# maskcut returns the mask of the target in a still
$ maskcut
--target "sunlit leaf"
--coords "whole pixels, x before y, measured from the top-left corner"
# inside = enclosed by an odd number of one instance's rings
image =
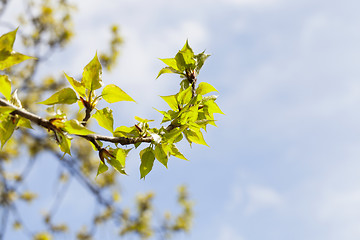
[[[199,73],[205,61],[210,55],[206,54],[203,51],[202,53],[195,55],[196,63],[196,72]]]
[[[208,111],[211,113],[217,113],[224,114],[218,106],[214,101],[208,101],[204,104],[208,107]]]
[[[5,97],[6,99],[10,100],[11,96],[11,82],[7,75],[0,75],[0,93],[2,93]]]
[[[69,133],[70,134],[85,135],[92,134],[95,132],[88,130],[90,129],[85,128],[78,120],[72,119],[73,120],[66,121],[64,127],[65,131]]]
[[[126,158],[131,149],[126,149],[118,148],[116,152],[116,158],[120,163],[124,168],[125,166]]]
[[[134,127],[121,126],[117,128],[116,128],[113,134],[114,137],[136,137],[140,136],[138,130]]]
[[[0,106],[0,113],[4,114],[8,114],[14,111],[15,109],[11,107],[7,106]]]
[[[164,149],[165,145],[164,147],[162,144],[157,144],[155,148],[155,151],[154,151],[156,159],[161,163],[167,168],[168,158],[168,156]]]
[[[217,93],[217,90],[210,84],[205,82],[201,82],[196,90],[196,93],[202,95],[204,95],[208,93],[216,91]]]
[[[82,76],[82,84],[84,84],[86,89],[91,90],[89,91],[95,90],[101,88],[103,84],[102,79],[102,67],[98,58],[97,54],[96,53],[94,57],[85,67]]]
[[[65,88],[57,92],[50,97],[46,100],[41,102],[38,103],[40,104],[50,105],[59,104],[71,104],[76,103],[76,102],[78,99],[75,92],[70,88]]]
[[[3,147],[8,140],[9,140],[13,133],[16,127],[19,120],[19,118],[17,117],[11,116],[7,116],[5,119],[0,122],[0,134],[1,148],[3,148]]]
[[[32,129],[31,122],[31,121],[25,118],[21,117],[19,120],[18,124],[17,125],[17,126],[27,128]]]
[[[152,169],[155,158],[155,155],[153,150],[151,147],[147,147],[149,148],[146,148],[141,151],[140,152],[141,163],[140,167],[140,171],[141,179],[145,177]]]
[[[134,119],[140,122],[146,123],[148,122],[152,122],[155,120],[150,120],[143,118],[141,118],[137,116],[133,117],[136,118]]]
[[[74,89],[80,96],[85,97],[86,89],[83,83],[76,80],[72,77],[69,76],[65,73],[64,73],[66,77],[66,78]]]
[[[98,177],[98,175],[103,173],[107,171],[108,170],[108,166],[101,161],[100,161],[97,173],[96,177],[97,175]]]
[[[200,144],[208,146],[204,139],[201,131],[199,130],[195,130],[197,131],[190,129],[186,129],[188,130],[184,130],[184,133],[187,139],[191,142],[193,142],[197,144]]]
[[[106,108],[99,110],[95,111],[97,112],[91,117],[95,118],[100,126],[108,130],[112,133],[113,131],[113,121],[114,123],[112,111],[110,108],[106,107]]]
[[[119,173],[124,174],[126,175],[125,168],[124,170],[125,164],[123,166],[122,162],[123,162],[126,160],[121,158],[122,154],[121,152],[119,156],[120,157],[118,160],[117,155],[117,153],[119,150],[122,151],[122,149],[117,149],[113,151],[115,158],[111,157],[108,159],[108,163],[116,169]]]
[[[167,58],[165,59],[159,59],[163,62],[167,65],[168,65],[168,67],[172,68],[174,70],[179,71],[181,70],[177,68],[177,63],[175,58]]]
[[[160,96],[169,106],[172,110],[176,111],[180,110],[178,108],[178,103],[176,97],[176,95],[172,95],[168,96]]]
[[[117,86],[113,84],[112,84],[105,86],[102,92],[102,95],[103,99],[109,103],[112,103],[122,101],[131,101],[135,102],[133,99],[120,88]]]
[[[13,31],[5,34],[0,37],[0,70],[3,70],[28,59],[35,59],[35,58],[28,56],[22,54],[17,52],[13,51],[13,46],[16,36],[17,29]]]
[[[71,143],[71,139],[67,136],[65,135],[61,132],[56,132],[56,136],[57,136],[58,143],[62,152],[64,152],[65,155],[66,153],[70,155],[71,155],[70,151]]]
[[[179,150],[174,143],[173,145],[172,143],[170,150],[171,155],[172,155],[178,158],[185,160],[187,160],[184,156]]]
[[[182,105],[189,103],[192,97],[192,91],[191,87],[188,87],[187,89],[178,93],[177,98],[177,102]]]

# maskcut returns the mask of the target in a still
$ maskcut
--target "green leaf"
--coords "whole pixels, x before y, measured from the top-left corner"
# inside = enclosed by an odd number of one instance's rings
[[[108,170],[108,166],[101,161],[100,161],[97,173],[96,177],[97,175],[98,177],[98,175],[103,173],[107,171]]]
[[[184,130],[184,133],[186,137],[189,141],[189,142],[193,142],[197,144],[200,144],[208,146],[204,139],[201,131],[200,130],[196,130],[188,129],[189,130]]]
[[[7,106],[0,106],[0,114],[8,114],[14,111],[15,109],[11,107]]]
[[[0,134],[1,148],[3,148],[3,147],[10,138],[12,135],[16,127],[19,120],[19,118],[17,117],[11,116],[7,116],[4,120],[0,122]]]
[[[13,52],[9,55],[8,56],[6,52],[3,56],[3,52],[0,52],[0,59],[3,59],[5,56],[5,59],[4,60],[0,60],[0,70],[3,70],[13,66],[22,62],[29,59],[34,59],[36,58],[25,55],[21,54],[22,53]]]
[[[71,144],[71,140],[68,136],[64,135],[61,131],[57,131],[56,134],[59,146],[60,146],[61,151],[65,154],[67,153],[67,154],[71,155],[70,150]]]
[[[171,155],[172,155],[180,159],[187,160],[189,160],[184,157],[184,156],[179,150],[174,143],[173,145],[172,143],[170,151]]]
[[[162,163],[167,169],[168,157],[168,156],[164,149],[165,146],[162,144],[157,144],[155,148],[155,156],[160,163]]]
[[[11,82],[7,75],[0,75],[0,93],[2,93],[7,100],[10,100],[11,96]]]
[[[180,70],[179,68],[178,70],[176,59],[174,58],[168,58],[164,59],[159,59],[163,62],[167,65],[168,65],[168,67],[172,68],[172,69],[181,73]]]
[[[86,89],[83,83],[76,80],[72,77],[69,76],[65,73],[64,73],[66,78],[71,85],[74,89],[80,96],[85,97],[86,95]]]
[[[120,163],[121,165],[125,167],[126,158],[131,149],[132,148],[128,149],[123,149],[119,148],[118,150],[117,148],[116,154],[116,158]]]
[[[175,69],[171,67],[165,67],[163,68],[162,68],[156,78],[156,79],[160,77],[162,74],[169,73],[174,73],[182,75],[183,74],[182,72]]]
[[[186,88],[188,89],[182,91],[178,93],[177,98],[177,102],[182,105],[186,104],[190,102],[192,98],[192,91],[191,87]]]
[[[71,104],[76,103],[78,99],[75,92],[70,88],[65,88],[61,90],[52,95],[51,97],[44,101],[38,103],[41,104],[49,105],[60,104]]]
[[[118,152],[124,150],[122,149],[117,149],[113,151],[113,152],[116,157],[116,158],[111,157],[108,159],[108,163],[116,169],[119,173],[127,175],[126,174],[126,173],[124,169],[125,163],[125,158],[123,159],[120,158],[120,159],[117,158]],[[124,164],[121,163],[124,162]]]
[[[9,32],[5,34],[0,37],[0,51],[3,52],[12,52],[13,50],[13,46],[16,36],[16,35],[18,28],[13,31]]]
[[[16,37],[16,33],[18,29],[17,29],[13,31],[5,34],[0,37],[0,70],[3,70],[12,66],[28,59],[35,59],[35,58],[18,53],[14,51],[13,50],[13,45]]]
[[[116,128],[114,132],[113,131],[113,136],[116,137],[138,137],[140,136],[138,130],[134,127],[121,126],[117,128]]]
[[[21,117],[19,120],[18,124],[17,125],[17,126],[26,128],[33,129],[31,125],[31,121],[25,118]]]
[[[205,61],[210,55],[204,53],[205,51],[199,54],[195,55],[196,63],[196,69],[195,69],[198,74],[199,74],[200,70],[202,67]]]
[[[208,101],[204,104],[207,106],[209,113],[217,113],[224,114],[218,106],[214,101]]]
[[[176,97],[176,95],[172,95],[168,96],[160,96],[169,106],[172,110],[176,111],[180,110],[178,108],[178,103]]]
[[[204,95],[208,93],[216,91],[217,93],[217,91],[213,86],[208,83],[204,82],[201,82],[196,90],[196,93],[202,95]]]
[[[89,130],[79,123],[79,121],[72,119],[73,120],[66,121],[64,125],[65,125],[64,127],[65,131],[69,133],[69,134],[84,135],[93,134],[94,132]]]
[[[100,126],[108,130],[112,133],[113,133],[113,124],[114,120],[113,119],[113,114],[111,109],[107,107],[106,108],[99,110],[95,111],[97,112],[91,117],[95,118]]]
[[[117,86],[113,84],[111,84],[106,86],[105,86],[102,92],[102,95],[103,99],[109,103],[112,103],[122,101],[131,101],[135,102],[130,96],[125,93],[122,89]]]
[[[143,118],[141,118],[136,116],[134,117],[135,119],[136,120],[143,123],[152,122],[155,120],[150,120]]]
[[[188,127],[184,125],[178,128],[175,128],[170,131],[163,136],[166,140],[167,142],[172,143],[177,139],[179,135],[182,135],[182,132]]]
[[[195,64],[194,53],[190,46],[189,45],[187,40],[184,46],[181,51],[178,52],[175,57],[177,64],[178,69],[182,70],[180,71],[195,69]]]
[[[141,179],[145,177],[152,169],[155,158],[155,155],[153,150],[151,147],[147,147],[149,148],[146,148],[141,151],[140,152],[141,163],[140,167],[140,171]]]
[[[98,58],[97,53],[96,53],[94,58],[86,65],[83,72],[82,79],[81,83],[85,85],[85,88],[91,91],[101,88],[103,84],[102,79],[102,67]]]

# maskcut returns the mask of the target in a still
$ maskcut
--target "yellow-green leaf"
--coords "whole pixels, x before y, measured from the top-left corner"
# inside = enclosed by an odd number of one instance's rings
[[[119,157],[120,157],[118,160],[117,156],[117,152],[120,151],[121,151],[124,149],[116,149],[115,151],[114,149],[112,153],[115,155],[115,158],[112,157],[108,158],[108,163],[116,169],[119,173],[127,175],[124,169],[124,165],[121,163],[125,161],[125,159],[121,159],[122,154],[120,152]]]
[[[184,156],[179,150],[174,143],[173,145],[172,143],[170,151],[171,155],[172,155],[178,158],[185,160],[187,160]]]
[[[116,152],[116,158],[124,168],[125,166],[126,158],[128,154],[131,149],[132,148],[128,149],[123,149],[119,148]]]
[[[160,96],[169,106],[172,110],[176,111],[180,110],[178,108],[178,103],[176,97],[176,95],[172,95],[168,96]]]
[[[33,57],[31,57],[20,53],[14,52],[11,53],[11,55],[7,56],[2,55],[2,52],[0,52],[0,59],[3,59],[5,56],[5,59],[4,60],[0,60],[0,70],[3,70],[12,66],[20,63],[26,60],[31,59],[36,59]]]
[[[7,100],[10,100],[11,96],[11,82],[7,75],[0,75],[0,93],[2,93]]]
[[[66,121],[64,125],[64,130],[70,134],[84,135],[93,134],[94,132],[89,130],[86,128],[78,121],[74,119],[68,121]]]
[[[155,158],[155,155],[153,150],[151,147],[147,147],[149,148],[146,148],[141,151],[140,152],[140,157],[141,161],[140,170],[141,179],[145,177],[152,169]]]
[[[17,117],[11,116],[7,116],[5,119],[0,122],[0,133],[1,149],[5,144],[8,140],[9,140],[13,133],[16,127],[19,120],[19,118]]]
[[[108,166],[101,161],[100,161],[97,173],[96,177],[97,175],[98,177],[98,175],[103,173],[107,171],[108,170]]]
[[[132,101],[136,102],[133,99],[120,88],[117,86],[113,84],[112,84],[105,86],[102,92],[102,95],[103,99],[109,103],[112,103],[122,101]]]
[[[136,118],[134,119],[140,122],[146,123],[148,122],[152,122],[155,120],[150,120],[143,118],[141,118],[137,116],[133,117]]]
[[[71,145],[71,139],[67,136],[65,135],[61,132],[56,132],[58,143],[62,152],[64,152],[65,155],[66,153],[70,155],[71,155],[70,149]]]
[[[112,133],[113,133],[113,116],[112,111],[110,108],[106,107],[106,108],[99,110],[91,117],[95,118],[100,126],[108,130]]]
[[[217,90],[210,84],[205,82],[201,82],[196,90],[196,93],[202,95],[204,95],[208,93],[216,91],[217,93]]]
[[[66,77],[66,78],[74,89],[80,96],[85,97],[86,93],[86,89],[83,83],[76,80],[72,77],[68,76],[66,73],[64,73]]]
[[[184,133],[187,139],[191,142],[208,146],[204,139],[201,131],[200,130],[196,130],[188,129],[189,130],[184,130]]]
[[[164,59],[159,59],[171,68],[177,71],[181,71],[177,68],[177,63],[175,58],[168,58]]]
[[[97,54],[95,54],[95,57],[85,66],[82,77],[82,81],[81,83],[85,85],[86,89],[91,90],[95,90],[101,88],[103,84],[102,79],[102,67],[98,58]]]
[[[155,148],[155,156],[157,160],[161,163],[167,168],[168,158],[168,156],[164,149],[164,146],[161,144],[157,144]]]
[[[76,103],[78,99],[75,92],[70,88],[65,88],[57,92],[50,97],[46,100],[41,102],[38,103],[40,104],[50,105],[59,104],[71,104]]]

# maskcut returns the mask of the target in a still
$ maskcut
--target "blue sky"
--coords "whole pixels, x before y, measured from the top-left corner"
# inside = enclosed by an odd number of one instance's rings
[[[205,50],[212,55],[206,63],[198,80],[209,82],[219,90],[218,104],[227,115],[218,117],[218,128],[209,128],[205,138],[211,147],[195,146],[191,149],[185,145],[181,147],[191,162],[171,158],[168,171],[158,163],[145,181],[140,181],[138,172],[139,160],[136,154],[132,154],[128,162],[129,176],[120,178],[124,195],[131,196],[125,202],[130,203],[135,193],[146,190],[155,190],[157,209],[174,208],[176,186],[185,183],[196,203],[194,229],[189,235],[182,235],[175,239],[254,240],[290,239],[295,240],[342,239],[360,239],[360,147],[360,67],[360,30],[359,2],[354,0],[333,1],[283,0],[260,0],[138,1],[134,0],[104,1],[89,0],[76,3],[79,9],[75,18],[76,38],[66,51],[56,54],[51,58],[47,68],[66,72],[70,75],[78,75],[97,50],[103,50],[109,38],[108,25],[118,22],[125,40],[122,54],[117,69],[110,74],[104,74],[105,82],[117,84],[139,103],[116,104],[117,111],[127,113],[118,115],[117,124],[133,124],[133,115],[160,120],[161,116],[151,107],[167,108],[158,96],[174,93],[178,90],[178,80],[170,75],[154,80],[162,64],[157,58],[172,57],[188,39],[195,52]],[[82,195],[75,188],[65,200],[64,207],[80,209],[84,202],[74,202],[70,197]],[[109,226],[106,231],[113,231]]]

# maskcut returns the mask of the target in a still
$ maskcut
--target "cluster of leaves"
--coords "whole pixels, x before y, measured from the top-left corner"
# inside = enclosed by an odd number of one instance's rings
[[[114,130],[114,122],[112,110],[108,107],[101,109],[96,108],[98,102],[102,99],[109,103],[113,103],[121,101],[135,101],[116,85],[110,84],[103,87],[102,74],[102,67],[97,55],[84,67],[81,82],[65,74],[66,78],[72,87],[62,89],[40,103],[47,105],[78,103],[80,110],[85,109],[85,116],[82,123],[75,119],[68,120],[66,115],[60,111],[47,120],[52,124],[47,129],[52,130],[62,152],[70,155],[71,135],[86,136],[95,133],[85,127],[88,120],[94,117],[100,126],[111,132],[114,137],[119,139],[119,143],[124,144],[120,139],[133,139],[132,143],[137,147],[143,142],[150,142],[149,146],[140,151],[141,166],[139,171],[142,179],[152,170],[155,158],[166,167],[170,156],[186,160],[184,156],[175,145],[184,138],[190,143],[206,145],[201,129],[206,130],[208,124],[215,125],[214,113],[223,113],[214,101],[218,98],[214,95],[204,97],[204,95],[218,90],[208,83],[201,82],[197,88],[195,86],[200,69],[209,55],[202,53],[195,55],[187,41],[183,48],[178,52],[174,58],[161,59],[167,66],[160,71],[158,77],[164,73],[172,73],[179,74],[183,79],[180,84],[180,90],[177,94],[161,97],[172,108],[167,111],[159,111],[163,116],[162,123],[171,122],[167,127],[151,128],[148,123],[154,121],[138,117],[134,118],[139,122],[132,127],[120,126]],[[130,150],[121,148],[116,144],[116,148],[108,147],[102,147],[102,142],[94,138],[85,137],[94,145],[94,149],[99,151],[100,163],[98,169],[98,175],[108,170],[107,162],[121,173],[125,174],[125,160]],[[1,138],[2,147],[11,136],[16,126],[31,127],[28,119],[17,117],[12,106],[1,107],[2,117],[0,124]],[[2,51],[2,69],[6,68],[32,57],[13,52],[12,47],[16,36],[16,30],[2,36],[0,40]],[[1,91],[8,100],[17,108],[22,108],[20,101],[17,97],[15,90],[11,96],[11,84],[7,76],[3,75],[0,83]],[[103,88],[101,94],[97,95],[96,90]],[[97,111],[92,114],[93,109]]]

